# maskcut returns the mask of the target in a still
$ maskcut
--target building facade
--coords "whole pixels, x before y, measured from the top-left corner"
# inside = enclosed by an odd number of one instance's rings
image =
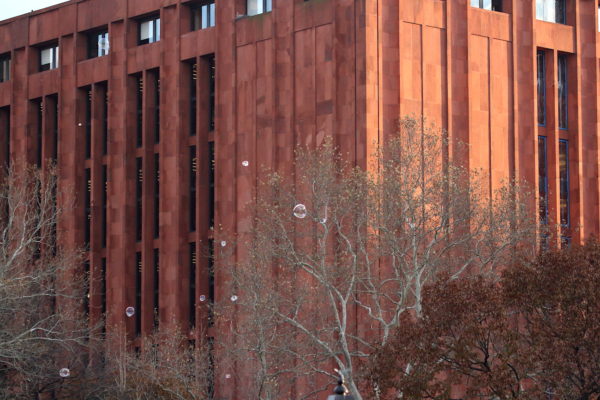
[[[399,115],[423,116],[470,146],[455,158],[465,165],[488,172],[490,191],[511,178],[528,181],[537,191],[530,204],[539,210],[540,222],[557,225],[557,237],[576,241],[600,233],[598,121],[600,35],[597,0],[73,0],[52,7],[0,22],[0,163],[15,165],[59,165],[61,187],[73,189],[64,201],[74,200],[75,210],[64,217],[60,240],[64,245],[89,248],[89,262],[84,266],[92,278],[89,307],[92,320],[106,312],[109,326],[124,325],[133,339],[152,330],[156,324],[182,323],[190,325],[190,339],[198,338],[203,325],[217,341],[219,335],[204,304],[229,297],[226,276],[214,274],[207,254],[221,231],[234,236],[248,230],[251,219],[245,208],[265,167],[292,174],[294,149],[299,145],[314,146],[330,135],[347,158],[364,167],[375,145],[395,130]],[[216,377],[221,396],[241,399],[226,377]],[[125,313],[127,306],[136,309],[132,318]]]

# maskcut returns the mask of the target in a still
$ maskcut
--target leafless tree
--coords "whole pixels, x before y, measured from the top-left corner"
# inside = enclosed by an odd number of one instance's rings
[[[204,400],[212,398],[213,363],[209,342],[197,343],[189,343],[186,337],[175,327],[161,330],[142,338],[137,348],[125,340],[125,335],[115,333],[107,339],[104,362],[89,369],[86,379],[86,399],[122,400]]]
[[[424,286],[444,272],[452,280],[466,273],[494,275],[497,269],[511,262],[514,256],[535,248],[536,227],[535,217],[522,200],[528,195],[521,185],[510,181],[492,191],[486,173],[471,170],[449,160],[448,144],[442,131],[408,118],[400,121],[398,131],[374,154],[366,171],[346,162],[331,144],[326,143],[312,150],[303,149],[297,152],[294,178],[271,173],[258,189],[255,204],[251,210],[254,220],[252,231],[238,237],[238,255],[217,254],[216,266],[233,276],[231,290],[235,297],[218,311],[226,321],[229,316],[233,340],[231,354],[255,380],[250,397],[264,400],[309,397],[336,376],[334,368],[342,375],[349,390],[357,399],[376,398],[376,393],[360,394],[357,385],[357,365],[377,347],[385,344],[405,312],[420,317]],[[290,393],[284,385],[291,377],[299,383]],[[297,392],[303,386],[307,392]]]
[[[83,312],[82,302],[86,291],[86,278],[82,273],[82,260],[80,252],[63,248],[57,245],[57,226],[64,209],[57,206],[57,195],[56,174],[53,169],[45,170],[27,168],[4,171],[0,188],[0,398],[35,398],[45,391],[52,390],[62,381],[58,370],[81,363],[82,346],[86,344],[89,331]]]

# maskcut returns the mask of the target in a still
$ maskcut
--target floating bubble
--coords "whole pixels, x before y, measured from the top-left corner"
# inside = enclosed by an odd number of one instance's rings
[[[223,241],[220,242],[221,247],[225,247],[227,244],[227,242],[223,240]]]
[[[232,295],[230,299],[231,299],[232,302],[236,302],[238,300],[238,296],[236,295]]]
[[[65,378],[69,377],[70,375],[70,370],[67,368],[61,368],[59,372],[60,377]]]
[[[131,317],[135,315],[135,308],[130,306],[126,308],[125,313],[127,317]]]
[[[206,296],[204,295],[200,295],[199,300],[202,302],[206,301]]]
[[[242,162],[242,164],[244,167],[248,167],[249,165],[249,161],[245,160]]]
[[[305,205],[301,204],[298,204],[294,207],[293,212],[294,216],[301,219],[305,218],[307,214],[307,210]]]
[[[226,379],[230,379],[231,377],[231,375],[230,374],[226,374],[225,377]]]

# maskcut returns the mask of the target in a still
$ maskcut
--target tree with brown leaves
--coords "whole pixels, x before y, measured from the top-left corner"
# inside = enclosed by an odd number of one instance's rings
[[[534,264],[525,263],[509,267],[504,273],[500,282],[478,278],[463,278],[450,282],[441,280],[426,289],[422,318],[407,316],[394,333],[393,338],[370,359],[365,385],[380,387],[382,399],[397,399],[400,394],[403,399],[449,399],[454,385],[463,385],[466,398],[499,399],[527,399],[544,400],[549,398],[587,400],[600,397],[600,298],[597,291],[600,286],[600,244],[593,239],[585,245],[541,254]]]

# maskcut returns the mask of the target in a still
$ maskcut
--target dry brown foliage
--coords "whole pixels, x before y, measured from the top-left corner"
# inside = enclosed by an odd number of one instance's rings
[[[600,298],[597,291],[600,286],[600,243],[594,240],[583,246],[542,254],[535,263],[512,266],[507,269],[499,283],[481,278],[464,278],[451,282],[440,281],[427,288],[421,319],[407,317],[394,333],[394,337],[369,360],[365,385],[378,387],[382,399],[397,399],[400,394],[403,399],[449,399],[452,385],[463,384],[467,398],[545,400],[550,398],[583,400],[598,399],[600,395]]]

